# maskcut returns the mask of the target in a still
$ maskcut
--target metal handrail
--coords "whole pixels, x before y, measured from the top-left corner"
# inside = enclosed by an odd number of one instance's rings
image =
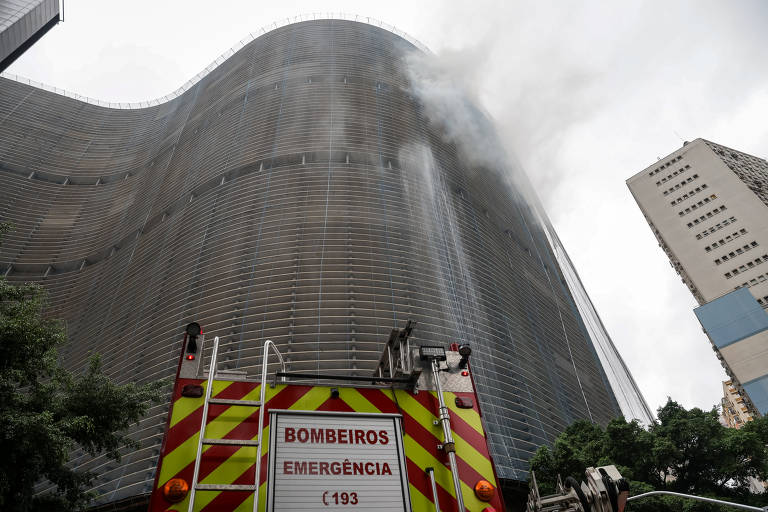
[[[283,358],[276,346],[269,338],[264,344],[262,362],[262,371],[260,387],[260,399],[261,405],[259,409],[258,442],[256,458],[255,476],[256,490],[254,494],[253,508],[253,512],[258,512],[261,457],[264,416],[266,393],[266,387],[269,351],[270,346],[278,358],[281,366],[281,373],[285,373],[285,363]],[[282,377],[283,382],[286,377]]]
[[[258,512],[261,458],[261,450],[263,438],[265,394],[267,375],[269,351],[270,346],[277,356],[281,366],[281,373],[285,373],[285,363],[283,358],[276,346],[271,340],[266,340],[264,345],[260,391],[259,420],[257,442],[257,450],[255,466],[255,484],[253,512]],[[211,398],[214,378],[216,373],[219,339],[217,335],[214,340],[208,375],[208,382],[204,402],[201,426],[198,442],[197,453],[189,499],[188,512],[192,512],[194,507],[194,500],[196,492],[195,488],[198,482],[200,464],[204,435],[207,422],[209,402]]]
[[[757,512],[764,512],[768,511],[768,507],[758,507],[735,503],[717,499],[668,491],[653,491],[630,497],[627,500],[628,502],[645,497],[656,495],[668,495],[692,499],[704,502],[730,506],[746,510],[751,510]]]
[[[438,359],[432,359],[431,362],[432,373],[439,405],[439,421],[442,426],[444,438],[443,451],[448,454],[450,468],[452,476],[458,509],[460,511],[464,511],[465,507],[456,458],[454,441],[451,428],[449,411],[444,400],[442,385],[440,379],[440,371]]]
[[[199,433],[195,464],[193,473],[192,484],[190,487],[190,495],[189,499],[188,512],[193,512],[196,492],[195,488],[198,481],[204,435],[207,422],[209,402],[212,392],[214,376],[216,372],[216,365],[219,342],[219,338],[217,335],[214,339],[213,348],[209,367],[207,387],[205,393],[204,402],[201,425]]]
[[[434,473],[434,467],[429,467],[424,471],[429,475],[431,487],[433,495],[434,502],[435,508],[435,512],[441,512],[437,490],[436,480]]]

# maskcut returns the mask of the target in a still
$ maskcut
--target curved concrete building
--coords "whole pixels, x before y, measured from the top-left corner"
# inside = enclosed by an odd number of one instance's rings
[[[368,374],[375,366],[391,329],[413,319],[417,343],[469,342],[474,348],[472,363],[494,459],[501,479],[525,480],[531,454],[579,417],[603,424],[622,413],[536,210],[508,176],[510,170],[476,163],[425,111],[426,100],[413,91],[406,56],[421,50],[390,31],[354,21],[320,20],[287,25],[254,39],[176,98],[147,108],[121,109],[93,105],[4,78],[0,80],[0,218],[15,225],[0,246],[0,270],[12,281],[39,281],[50,291],[50,314],[65,319],[70,342],[61,355],[67,367],[81,368],[91,352],[102,353],[107,372],[120,382],[171,378],[175,373],[183,328],[191,320],[199,321],[208,337],[222,337],[222,366],[253,370],[259,363],[262,340],[273,339],[290,361],[289,369]],[[143,449],[126,455],[122,464],[82,458],[75,462],[100,472],[97,490],[109,501],[150,491],[168,406],[157,406],[135,431]]]

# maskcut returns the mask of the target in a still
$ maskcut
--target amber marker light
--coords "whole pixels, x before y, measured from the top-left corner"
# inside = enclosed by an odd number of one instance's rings
[[[488,481],[484,480],[480,480],[474,485],[474,490],[475,494],[479,500],[486,502],[490,501],[494,496],[495,492],[495,488]]]
[[[166,500],[172,503],[177,503],[185,499],[189,490],[189,485],[184,479],[178,478],[173,478],[164,484],[163,489],[163,495]]]

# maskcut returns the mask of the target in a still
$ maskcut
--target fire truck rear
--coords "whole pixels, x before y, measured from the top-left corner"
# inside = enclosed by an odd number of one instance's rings
[[[504,510],[468,363],[470,347],[412,346],[409,327],[392,331],[376,371],[369,377],[288,372],[274,343],[265,341],[261,376],[217,369],[218,337],[212,341],[210,360],[203,362],[205,341],[198,324],[190,324],[185,335],[149,511],[194,511],[451,511],[491,512]]]

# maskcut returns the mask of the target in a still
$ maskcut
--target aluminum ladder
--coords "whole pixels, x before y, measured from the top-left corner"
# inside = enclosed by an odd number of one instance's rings
[[[259,486],[261,462],[261,451],[264,420],[264,409],[269,349],[271,348],[277,356],[281,366],[281,371],[285,373],[285,364],[282,356],[277,348],[271,340],[266,340],[264,344],[261,373],[260,397],[258,401],[251,400],[219,399],[211,397],[214,378],[217,370],[217,360],[219,341],[218,335],[214,340],[213,349],[209,368],[207,386],[205,394],[202,417],[192,482],[190,486],[190,492],[188,512],[193,512],[196,493],[198,491],[252,491],[254,496],[253,512],[258,512],[259,496]],[[204,445],[222,445],[244,447],[257,447],[257,451],[255,463],[255,480],[253,485],[214,484],[198,484],[199,471]],[[205,432],[208,421],[208,412],[209,404],[259,408],[258,436],[256,440],[248,439],[214,439],[205,437]]]

